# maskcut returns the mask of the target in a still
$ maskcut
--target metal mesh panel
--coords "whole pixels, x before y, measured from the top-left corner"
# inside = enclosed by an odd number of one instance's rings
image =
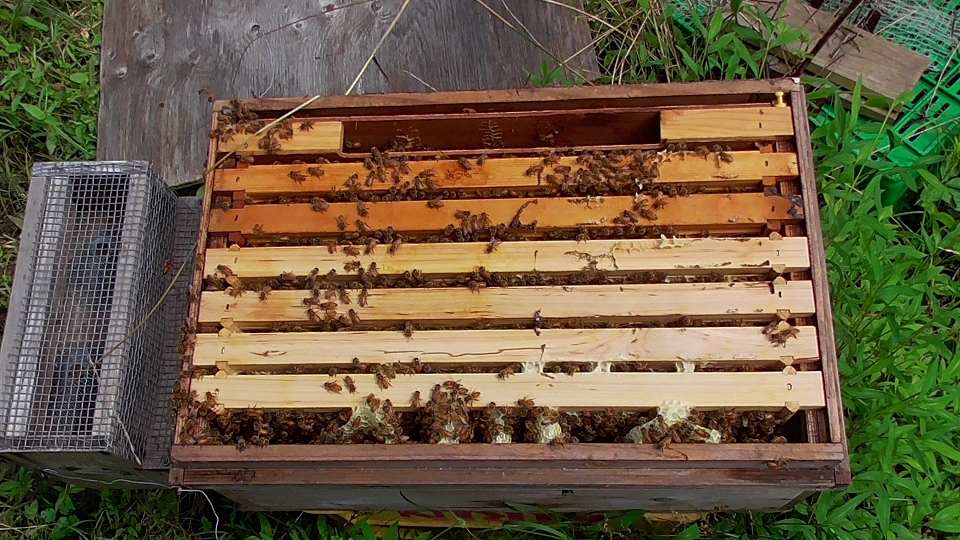
[[[187,320],[190,283],[194,267],[202,204],[201,198],[177,198],[176,217],[172,259],[174,264],[169,276],[171,280],[182,264],[185,270],[175,283],[163,305],[166,322],[162,360],[159,381],[153,403],[151,429],[142,466],[148,469],[165,469],[169,467],[169,454],[173,439],[173,428],[171,414],[171,403],[173,388],[178,378],[181,365],[179,345],[183,327]]]
[[[5,337],[2,378],[0,393],[5,410],[0,451],[25,452],[72,451],[106,451],[141,464],[151,426],[153,399],[159,383],[164,318],[161,312],[146,318],[166,288],[165,263],[170,256],[176,198],[145,162],[42,163],[34,166],[31,199],[39,194],[40,204],[29,208],[25,220],[23,245],[14,288],[20,291],[12,299]]]

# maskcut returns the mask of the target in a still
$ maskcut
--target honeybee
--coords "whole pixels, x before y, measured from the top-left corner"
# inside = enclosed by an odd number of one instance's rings
[[[485,162],[487,158],[487,154],[482,154],[478,157],[476,162],[477,166],[482,166]]]
[[[174,263],[172,259],[166,259],[163,264],[162,270],[162,274],[165,275],[169,274],[173,267]]]
[[[518,399],[517,404],[520,408],[521,407],[529,409],[535,407],[535,403],[533,399],[528,397],[523,397],[525,398]]]
[[[260,301],[266,300],[272,289],[269,285],[261,285],[258,290],[258,294]]]
[[[323,384],[323,388],[328,392],[339,394],[341,394],[342,390],[342,386],[335,381],[331,381]]]
[[[414,391],[411,400],[411,407],[417,409],[423,407],[423,400],[421,399],[421,395],[420,391]]]
[[[326,202],[323,198],[317,197],[313,197],[311,200],[311,207],[312,211],[319,212],[326,212],[330,208],[330,204]]]
[[[350,319],[353,324],[358,324],[360,323],[360,319],[357,313],[354,309],[350,309],[348,313],[348,315]]]
[[[353,150],[358,149],[363,145],[359,142],[347,141],[344,141],[344,145],[346,149]]]
[[[705,145],[700,145],[695,148],[694,152],[698,155],[702,157],[706,160],[709,157],[710,151]]]
[[[356,386],[354,380],[349,376],[345,376],[343,380],[344,385],[347,389],[350,394],[356,393]]]
[[[316,121],[312,119],[308,119],[302,121],[299,127],[299,130],[305,132],[312,130],[315,122]]]
[[[287,175],[297,183],[303,183],[308,177],[299,171],[290,171]]]
[[[380,409],[381,400],[373,394],[369,394],[366,398],[366,403],[372,411],[376,411]]]
[[[557,165],[553,167],[553,171],[557,173],[558,174],[567,174],[571,172],[572,170],[570,166],[562,165]]]
[[[356,220],[355,224],[358,230],[363,233],[368,233],[372,232],[372,230],[366,223],[361,220],[357,219],[359,220]]]
[[[433,209],[438,209],[444,206],[443,197],[439,196],[427,202],[427,207]]]
[[[319,178],[325,174],[324,170],[321,167],[311,166],[307,168],[307,174],[314,177]]]
[[[513,366],[509,366],[499,371],[497,378],[501,380],[505,380],[514,375],[515,373]]]
[[[491,238],[486,247],[484,251],[488,254],[490,254],[497,250],[497,247],[503,242],[495,238]]]
[[[364,254],[369,255],[374,254],[376,246],[379,244],[379,241],[375,239],[370,239],[366,245],[364,250]]]
[[[337,245],[338,245],[337,241],[333,240],[328,240],[324,242],[324,244],[327,248],[329,254],[333,254],[336,253]]]
[[[363,289],[360,293],[358,298],[358,302],[361,307],[366,307],[368,303],[368,293],[367,289]]]
[[[346,246],[342,249],[344,253],[350,256],[359,257],[361,252],[359,248],[352,246]]]
[[[338,304],[334,302],[330,301],[322,303],[318,305],[320,306],[319,307],[324,310],[335,310],[338,306]]]
[[[338,295],[339,299],[342,304],[347,305],[351,304],[351,301],[348,290],[344,288],[345,289],[340,289]]]
[[[384,390],[391,387],[390,379],[384,376],[382,372],[378,372],[375,374],[375,378],[377,386]]]
[[[358,261],[351,261],[344,264],[344,271],[349,273],[350,272],[355,272],[362,267],[361,263]]]
[[[405,337],[410,338],[412,337],[414,330],[414,326],[412,322],[408,321],[404,322],[404,327],[403,332]]]
[[[473,167],[472,165],[467,158],[463,157],[458,158],[458,163],[461,168],[468,171],[472,169]]]
[[[368,217],[369,213],[366,204],[367,203],[361,202],[356,203],[357,211],[359,216],[364,217]]]
[[[395,255],[397,251],[402,243],[402,238],[398,235],[391,243],[391,247],[387,250],[390,255]]]
[[[340,231],[342,231],[346,230],[347,225],[346,221],[346,217],[342,215],[340,215],[336,217],[337,227]]]
[[[261,239],[263,236],[263,226],[260,224],[255,224],[252,229],[252,233],[257,239]]]
[[[536,164],[529,167],[524,173],[525,176],[535,176],[533,175],[539,176],[544,170],[544,164]]]

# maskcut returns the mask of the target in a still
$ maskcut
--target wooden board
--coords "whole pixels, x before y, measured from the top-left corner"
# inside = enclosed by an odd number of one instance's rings
[[[360,218],[356,203],[332,203],[326,212],[315,212],[310,204],[269,204],[247,205],[242,209],[212,210],[209,229],[211,233],[239,232],[248,237],[255,236],[255,227],[262,238],[277,235],[339,234],[341,230],[358,231],[358,218],[373,230],[392,228],[404,232],[428,232],[441,231],[449,224],[459,225],[460,221],[455,215],[458,211],[468,211],[478,216],[486,212],[492,225],[509,224],[524,204],[531,202],[522,212],[521,221],[526,224],[537,222],[538,230],[544,230],[610,227],[623,211],[634,209],[635,197],[617,196],[590,203],[585,198],[492,199],[445,200],[443,207],[425,212],[427,201],[413,201],[367,203],[368,216]],[[664,208],[656,210],[657,220],[639,218],[639,226],[684,226],[699,231],[706,229],[722,231],[759,231],[770,219],[788,223],[799,220],[795,201],[779,196],[768,196],[762,193],[690,195],[681,199],[666,199]],[[346,219],[346,229],[340,229],[337,222],[338,215]],[[650,205],[654,201],[646,197]]]
[[[709,109],[675,109],[661,112],[661,136],[664,141],[672,142],[691,141],[719,141],[752,139],[757,140],[768,140],[792,137],[794,133],[792,112],[790,107],[756,106],[744,107]]]
[[[865,96],[880,96],[892,101],[904,92],[913,90],[929,64],[928,58],[857,27],[845,24],[829,40],[813,59],[808,70],[812,74],[825,77],[851,91],[859,79],[863,79],[863,92]],[[809,38],[805,45],[791,44],[784,47],[791,61],[795,64],[802,49],[809,51],[835,21],[834,17],[798,0],[750,0],[777,21],[805,31]],[[762,32],[765,27],[756,21],[744,20]]]
[[[391,256],[387,246],[378,246],[371,255],[350,256],[340,246],[332,255],[327,247],[297,246],[211,249],[207,251],[204,274],[213,274],[221,264],[242,278],[274,278],[285,272],[306,276],[316,267],[322,276],[334,269],[346,279],[344,264],[356,260],[366,269],[375,262],[380,275],[396,276],[416,268],[428,277],[469,273],[482,266],[489,272],[516,273],[526,272],[567,273],[579,272],[593,259],[597,268],[615,274],[643,271],[663,271],[672,274],[703,274],[713,272],[728,274],[768,274],[776,264],[781,273],[809,269],[809,253],[806,238],[798,237],[772,241],[765,238],[735,239],[708,239],[698,238],[642,240],[541,241],[507,242],[498,245],[493,253],[487,253],[488,243],[410,244],[402,246]]]
[[[243,191],[245,197],[259,199],[280,196],[300,196],[319,195],[340,190],[354,173],[364,180],[369,172],[359,162],[329,163],[321,167],[324,173],[322,177],[308,176],[306,168],[314,165],[260,165],[234,169],[220,169],[215,172],[214,191]],[[788,153],[766,154],[748,151],[728,152],[733,159],[733,163],[725,163],[713,152],[704,158],[693,154],[683,158],[675,156],[660,164],[658,182],[682,184],[701,184],[711,187],[745,187],[758,184],[764,177],[796,178],[798,174],[796,155]],[[528,175],[524,173],[531,167],[542,162],[541,158],[504,158],[487,160],[481,167],[472,159],[473,169],[465,172],[456,160],[429,160],[408,162],[411,172],[404,180],[409,181],[422,171],[433,169],[438,174],[434,180],[438,189],[488,190],[495,189],[532,190],[545,187],[542,175]],[[361,191],[387,192],[394,184],[376,182],[371,186],[361,185]],[[572,167],[574,171],[581,168],[574,157],[562,157],[558,165]],[[302,174],[308,178],[300,184],[291,180],[290,172]]]
[[[455,380],[472,391],[480,391],[480,399],[470,406],[481,409],[491,402],[504,406],[516,406],[518,399],[531,398],[540,406],[570,410],[617,408],[633,410],[653,409],[674,400],[699,410],[739,408],[743,409],[781,411],[787,402],[797,402],[801,409],[824,407],[823,378],[819,372],[694,373],[578,373],[571,376],[524,372],[500,381],[495,374],[433,374],[401,375],[391,381],[391,387],[383,390],[375,383],[373,374],[352,374],[357,390],[356,395],[344,391],[338,394],[323,390],[323,384],[330,381],[342,382],[342,378],[325,375],[232,375],[224,378],[206,377],[193,380],[192,388],[202,396],[209,392],[216,394],[218,403],[229,409],[288,409],[333,410],[358,406],[369,393],[390,400],[398,410],[410,409],[410,398],[416,390],[428,397],[434,385]],[[731,392],[733,388],[750,389],[742,392]]]
[[[264,467],[313,468],[321,466],[327,469],[361,467],[372,469],[422,469],[424,461],[440,467],[481,467],[499,466],[505,469],[554,467],[575,468],[591,467],[599,471],[623,468],[688,468],[721,469],[735,467],[746,469],[769,469],[772,462],[782,458],[784,469],[821,469],[839,464],[844,455],[840,444],[802,444],[734,443],[718,445],[677,443],[661,449],[653,445],[625,443],[567,445],[563,447],[533,444],[492,445],[487,444],[439,445],[271,445],[264,447],[250,447],[240,451],[234,447],[215,445],[178,445],[171,450],[171,461],[186,468],[233,467],[254,461]]]
[[[399,332],[245,333],[224,337],[213,334],[198,334],[193,361],[194,366],[213,366],[225,361],[231,369],[258,372],[293,366],[351,366],[355,357],[366,363],[411,363],[416,357],[423,364],[448,365],[452,364],[487,365],[533,362],[645,362],[672,365],[682,361],[693,361],[699,366],[720,366],[745,365],[757,368],[795,364],[818,360],[816,330],[812,327],[801,327],[796,339],[788,341],[784,347],[776,347],[755,327],[738,328],[542,329],[539,335],[530,330],[469,330],[417,331],[409,339]]]
[[[477,293],[465,288],[371,289],[366,308],[355,303],[339,307],[341,315],[351,308],[356,310],[362,324],[401,324],[407,321],[420,321],[451,326],[480,320],[515,321],[532,321],[538,308],[545,319],[571,319],[640,321],[655,318],[678,318],[682,316],[709,319],[771,320],[777,310],[789,310],[792,316],[814,315],[813,292],[810,282],[792,281],[773,292],[770,284],[757,282],[669,284],[486,288]],[[220,291],[204,292],[201,297],[199,323],[216,324],[228,318],[241,328],[262,328],[281,321],[304,323],[309,321],[303,299],[309,296],[309,291],[295,290],[273,291],[266,300],[261,300],[253,293],[234,298]]]
[[[281,147],[277,154],[302,153],[310,151],[319,152],[337,152],[341,150],[343,145],[343,126],[341,122],[310,121],[308,126],[304,126],[304,121],[290,121],[294,131],[292,137],[285,139],[273,137]],[[247,135],[241,134],[235,135],[228,140],[221,142],[218,146],[219,152],[233,152],[239,155],[263,155],[271,153],[260,147],[260,141],[268,135],[264,134],[259,135],[251,134]]]
[[[97,156],[99,160],[149,159],[168,183],[175,185],[198,180],[203,170],[207,152],[211,98],[343,94],[391,23],[404,0],[382,0],[372,3],[292,1],[279,6],[234,0],[199,5],[189,0],[147,0],[130,4],[115,2],[105,6],[101,69],[102,89]],[[524,87],[528,72],[538,72],[543,61],[553,66],[556,61],[475,2],[451,2],[443,0],[412,1],[361,80],[354,93],[417,92]],[[515,27],[514,15],[541,45],[561,60],[573,57],[568,64],[591,80],[598,72],[587,20],[569,9],[535,0],[511,0],[485,3]]]

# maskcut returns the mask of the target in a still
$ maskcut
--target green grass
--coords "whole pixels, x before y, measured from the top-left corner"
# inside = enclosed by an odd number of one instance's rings
[[[659,531],[664,538],[863,539],[947,539],[960,535],[960,356],[957,349],[960,323],[960,138],[945,137],[942,152],[907,168],[895,166],[870,144],[852,136],[854,127],[882,134],[890,125],[866,119],[857,125],[858,112],[842,104],[835,89],[815,80],[818,90],[809,96],[816,103],[834,104],[838,118],[813,131],[836,325],[854,481],[848,491],[818,495],[786,512],[774,514],[715,514],[697,523]],[[0,3],[0,175],[0,309],[6,302],[28,166],[32,160],[90,158],[94,155],[101,2],[12,2]],[[600,19],[593,21],[606,82],[661,82],[765,76],[769,50],[802,37],[766,21],[773,37],[763,41],[755,31],[718,16],[695,21],[693,34],[677,23],[671,11],[655,0],[586,0],[586,9]],[[0,465],[0,538],[212,538],[215,516],[202,495],[162,490],[128,492],[79,489],[7,463]],[[231,502],[212,494],[222,537],[236,539],[373,538],[373,529],[364,523],[345,531],[314,515],[240,512]],[[551,525],[513,524],[501,529],[470,533],[458,527],[432,535],[491,538],[616,538],[642,535],[643,515],[636,511],[597,525],[583,525],[570,516],[556,515]],[[577,79],[547,65],[529,77],[534,84],[571,83]],[[883,186],[902,182],[910,189],[896,210],[883,204]]]

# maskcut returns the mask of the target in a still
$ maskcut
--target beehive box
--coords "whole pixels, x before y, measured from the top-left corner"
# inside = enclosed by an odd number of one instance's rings
[[[213,489],[256,509],[500,509],[512,502],[570,511],[644,508],[653,511],[780,509],[814,492],[850,484],[824,254],[804,92],[796,80],[740,82],[343,97],[317,99],[262,135],[250,135],[305,101],[297,98],[216,103],[210,162],[218,167],[207,177],[191,325],[184,342],[185,373],[174,399],[179,417],[170,478],[175,485]]]

